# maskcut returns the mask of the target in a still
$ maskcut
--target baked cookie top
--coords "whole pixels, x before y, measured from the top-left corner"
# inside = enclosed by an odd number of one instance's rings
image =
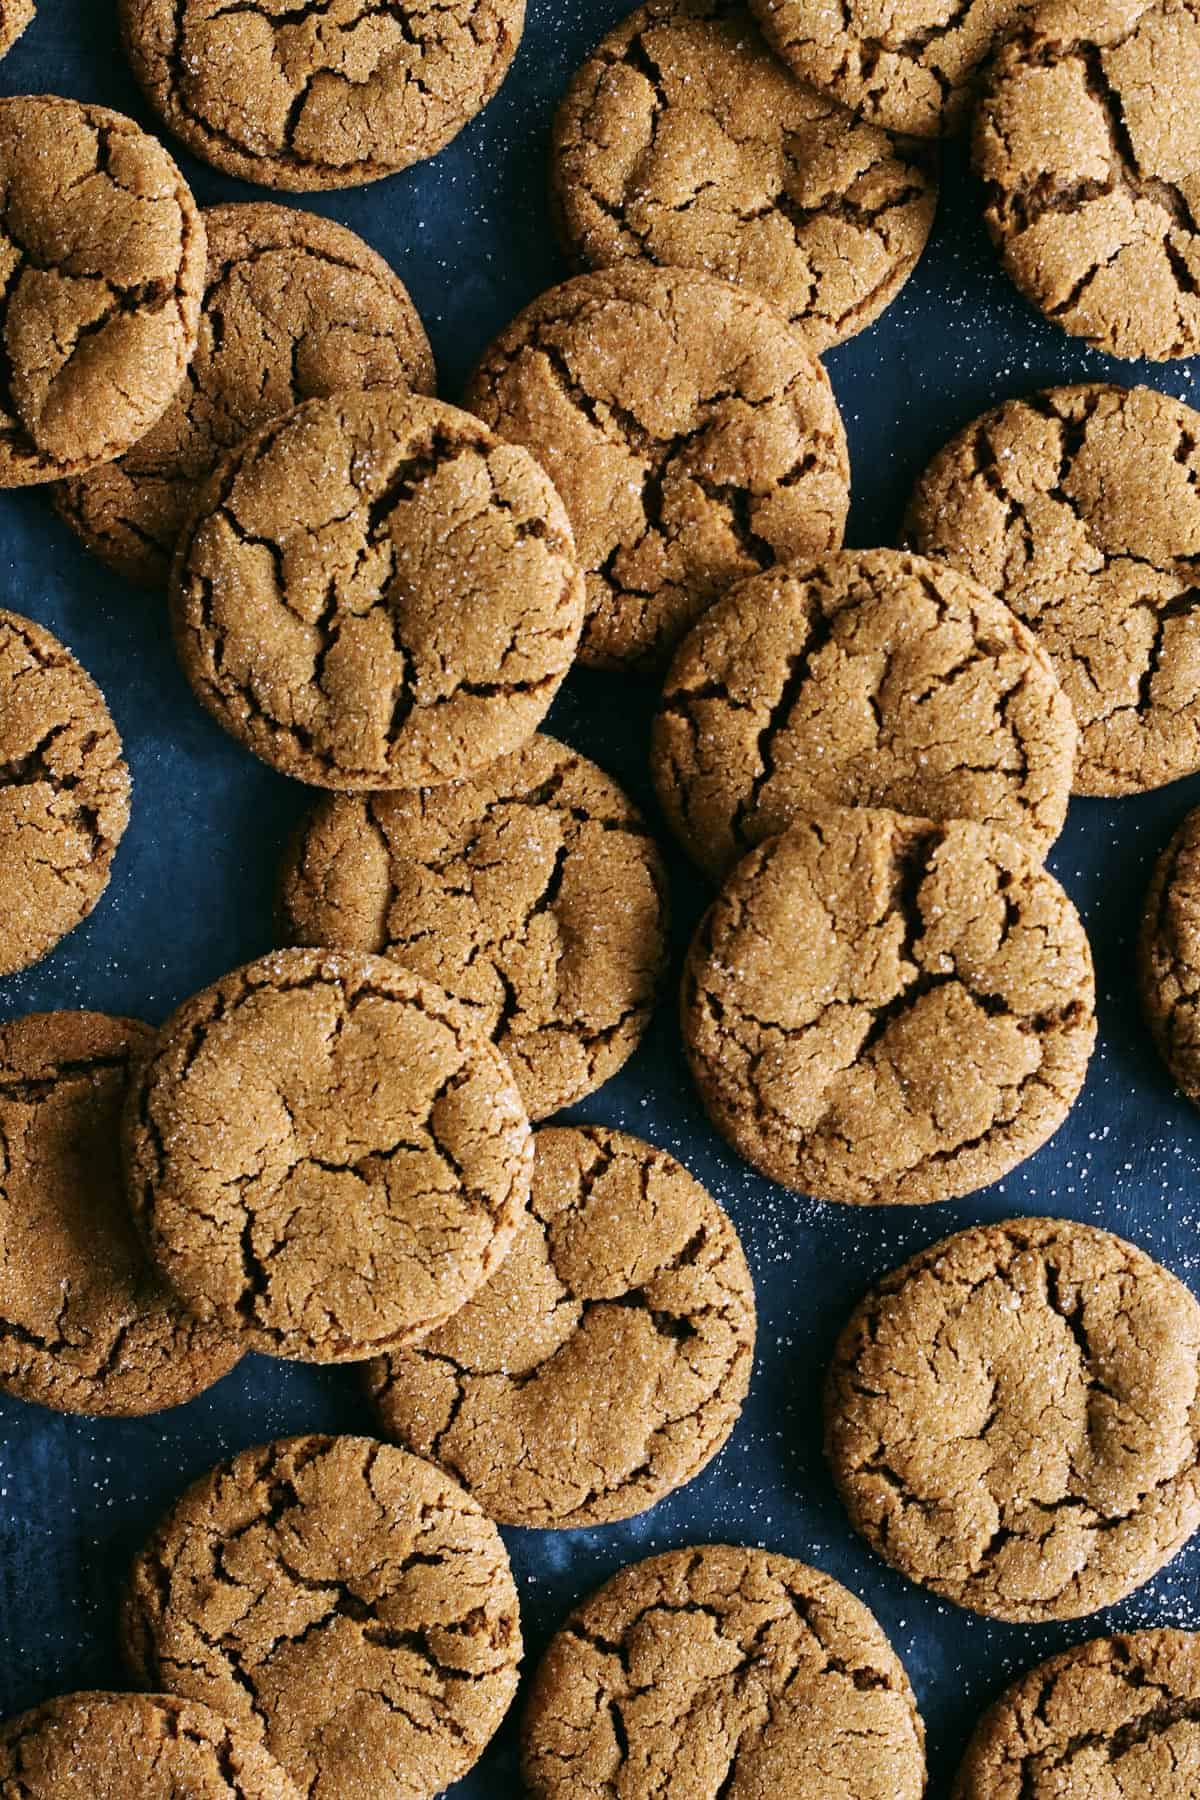
[[[5,54],[13,45],[32,21],[35,11],[34,0],[0,0],[0,55]]]
[[[1158,859],[1146,899],[1138,945],[1138,970],[1143,1008],[1157,1047],[1177,1085],[1190,1100],[1200,1105],[1200,808],[1187,815]]]

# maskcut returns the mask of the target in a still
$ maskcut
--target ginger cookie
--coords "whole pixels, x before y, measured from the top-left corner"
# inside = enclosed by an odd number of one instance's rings
[[[32,21],[35,11],[33,0],[0,0],[0,57],[10,49]]]
[[[1162,1628],[1097,1639],[1056,1655],[1015,1681],[987,1712],[974,1732],[954,1788],[953,1800],[1159,1800],[1200,1800],[1200,1634]]]
[[[531,1213],[502,1267],[453,1320],[416,1346],[369,1365],[367,1382],[385,1431],[414,1453],[439,1461],[501,1525],[575,1529],[631,1518],[695,1477],[725,1444],[736,1423],[749,1383],[755,1335],[754,1288],[736,1232],[724,1211],[674,1158],[629,1135],[600,1127],[546,1129],[537,1134]]]
[[[1196,607],[1195,570],[1200,548],[1200,413],[1154,390],[1099,384],[1052,389],[1002,405],[970,424],[939,453],[919,481],[910,505],[906,533],[916,549],[949,562],[999,596],[1031,628],[1054,665],[1080,727],[1074,791],[1116,796],[1151,789],[1200,768],[1200,611]]]
[[[659,668],[696,619],[729,583],[779,561],[840,546],[848,507],[849,468],[844,429],[827,377],[799,330],[762,297],[709,275],[630,262],[565,283],[527,307],[485,355],[468,386],[466,403],[503,437],[531,449],[554,481],[570,515],[587,583],[587,618],[579,659],[594,666]]]
[[[218,464],[181,535],[173,569],[171,594],[177,653],[197,695],[223,727],[274,769],[313,785],[343,790],[419,787],[464,779],[517,748],[538,728],[573,660],[583,619],[584,588],[568,517],[548,478],[525,450],[501,441],[470,415],[430,399],[379,391],[312,400],[263,428]]]
[[[263,1353],[315,1362],[353,1361],[414,1341],[455,1314],[503,1261],[525,1218],[533,1152],[532,1135],[510,1070],[450,996],[395,963],[368,956],[291,949],[239,969],[188,1002],[168,1022],[131,1088],[125,1118],[128,1181],[134,1213],[161,1269],[192,1313]]]
[[[437,153],[491,100],[507,73],[524,29],[525,0],[394,0],[383,6],[368,0],[302,0],[298,6],[271,0],[231,7],[222,0],[119,0],[123,37],[134,74],[168,129],[215,168],[259,185],[295,191],[341,188],[383,179]]]
[[[919,1800],[925,1789],[924,1730],[907,1676],[875,1619],[855,1597],[830,1577],[789,1558],[751,1548],[713,1545],[668,1552],[623,1569],[574,1611],[552,1641],[534,1679],[523,1722],[523,1770],[533,1800],[596,1800],[615,1791],[637,1800],[660,1794],[683,1800],[728,1793],[763,1800],[828,1800],[834,1793],[858,1800]]]
[[[514,1696],[522,1647],[517,1596],[503,1540],[474,1500],[438,1469],[395,1448],[363,1438],[310,1436],[287,1439],[243,1452],[194,1484],[165,1518],[133,1567],[122,1619],[122,1645],[137,1680],[219,1707],[238,1729],[262,1743],[309,1800],[428,1800],[469,1770],[492,1738]]]
[[[911,1579],[961,1606],[1007,1621],[1036,1623],[1082,1616],[1117,1602],[1147,1580],[1180,1549],[1200,1521],[1200,1308],[1183,1284],[1134,1246],[1091,1226],[1053,1219],[1024,1219],[969,1229],[930,1247],[883,1280],[852,1314],[835,1351],[827,1388],[827,1454],[851,1520],[876,1551]]]
[[[0,1794],[31,1800],[183,1800],[300,1800],[299,1792],[277,1762],[257,1744],[255,1734],[221,1717],[206,1705],[155,1694],[83,1692],[51,1700],[36,1709],[0,1725]]]
[[[147,586],[165,586],[175,543],[200,484],[208,478],[219,456],[235,447],[252,431],[309,398],[380,388],[434,392],[434,368],[429,343],[406,289],[384,260],[354,233],[317,215],[267,203],[219,206],[204,213],[209,255],[197,350],[186,381],[157,425],[124,457],[56,488],[57,509],[92,551],[122,578]]]
[[[121,455],[146,434],[175,397],[196,346],[206,253],[202,218],[178,169],[160,145],[119,112],[50,95],[0,98],[0,253],[3,259],[4,303],[0,365],[0,487],[20,486],[74,475]]]
[[[1028,17],[1000,51],[974,126],[974,161],[986,189],[985,218],[1008,274],[1027,299],[1063,330],[1116,357],[1166,360],[1200,353],[1200,3],[1190,0],[1055,0]]]
[[[1179,1088],[1193,1104],[1200,1105],[1200,809],[1187,814],[1158,860],[1147,895],[1138,944],[1138,972],[1143,1009],[1158,1051]]]
[[[705,271],[748,286],[774,303],[819,352],[864,330],[892,302],[915,266],[931,231],[937,200],[936,154],[928,144],[895,138],[858,120],[835,101],[793,78],[769,51],[742,0],[650,0],[607,36],[575,77],[557,116],[554,141],[553,197],[564,244],[582,267],[604,268],[631,258]]]
[[[108,885],[113,857],[129,820],[130,779],[118,735],[100,690],[65,648],[48,631],[18,614],[0,610],[0,975],[8,975],[39,960],[93,911]]]
[[[718,879],[748,850],[818,804],[881,806],[937,820],[974,819],[1009,831],[1041,858],[1062,829],[1070,793],[1077,735],[1071,707],[1037,641],[991,593],[942,564],[890,550],[838,553],[750,578],[709,610],[681,645],[670,668],[654,730],[652,764],[659,797],[672,829],[692,857]]]
[[[699,1092],[715,1125],[762,1174],[817,1199],[864,1205],[929,1203],[969,1194],[999,1179],[1043,1144],[1063,1122],[1083,1083],[1095,1035],[1095,985],[1089,946],[1076,911],[1061,887],[1014,837],[971,821],[932,822],[881,810],[827,808],[752,851],[735,869],[697,930],[685,969],[681,1009],[686,1049]]]
[[[601,769],[550,737],[539,735],[471,780],[433,789],[367,796],[331,795],[302,824],[287,855],[281,883],[281,915],[289,942],[386,954],[452,993],[499,1048],[512,1070],[531,1118],[543,1118],[601,1087],[635,1051],[650,1020],[667,959],[665,867],[646,824],[624,793]]]

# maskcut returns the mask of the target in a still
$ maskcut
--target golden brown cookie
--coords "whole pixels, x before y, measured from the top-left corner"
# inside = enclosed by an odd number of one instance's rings
[[[954,565],[1003,599],[1033,631],[1054,665],[1080,726],[1074,791],[1114,796],[1154,788],[1200,768],[1200,614],[1195,603],[1195,573],[1200,547],[1200,413],[1155,390],[1098,384],[1054,389],[1003,404],[969,425],[940,452],[920,479],[909,508],[906,536],[916,549]]]
[[[309,398],[386,387],[432,394],[435,380],[431,348],[406,288],[384,261],[356,234],[317,215],[267,202],[214,207],[203,214],[208,241],[208,262],[198,347],[186,381],[157,425],[126,456],[56,488],[57,509],[89,547],[122,578],[148,586],[165,586],[176,541],[199,485],[210,475],[216,460],[255,429]]]
[[[34,0],[0,0],[0,57],[10,49],[32,21],[35,11]]]
[[[790,76],[766,46],[743,0],[650,0],[606,37],[575,77],[556,118],[552,191],[562,240],[581,267],[604,268],[631,258],[706,271],[753,288],[786,314],[818,352],[863,330],[892,302],[914,268],[929,237],[937,202],[937,159],[930,145],[898,139],[859,121],[837,103]]]
[[[531,1213],[502,1267],[453,1320],[415,1346],[369,1365],[367,1382],[384,1429],[413,1453],[433,1459],[458,1478],[498,1523],[539,1528],[577,1528],[631,1518],[695,1477],[725,1444],[738,1419],[750,1378],[755,1332],[754,1290],[736,1232],[724,1211],[673,1157],[622,1132],[590,1127],[547,1129],[537,1134]]]
[[[396,963],[357,954],[293,950],[276,953],[223,978],[175,1012],[132,1085],[124,1121],[129,1188],[133,1210],[159,1266],[192,1312],[260,1352],[316,1362],[356,1361],[414,1340],[455,1314],[502,1262],[525,1218],[533,1153],[532,1136],[510,1070],[456,1002]]]
[[[168,128],[195,153],[226,173],[272,188],[297,191],[346,187],[378,180],[437,153],[490,101],[506,75],[523,31],[526,0],[394,0],[382,5],[373,0],[263,0],[231,6],[224,0],[119,0],[123,37],[134,74]]]
[[[7,975],[40,959],[93,911],[108,884],[112,860],[129,819],[130,781],[117,732],[99,689],[70,654],[47,630],[14,613],[0,610],[0,975]]]
[[[644,819],[603,770],[541,733],[470,781],[403,793],[328,797],[301,825],[288,852],[281,879],[281,917],[289,942],[386,954],[440,985],[461,1002],[509,1062],[531,1119],[545,1117],[602,1086],[634,1052],[649,1022],[667,958],[665,868]]]
[[[523,1766],[532,1800],[597,1800],[617,1792],[631,1800],[708,1800],[718,1794],[758,1800],[919,1800],[925,1789],[924,1730],[906,1674],[871,1613],[846,1589],[814,1568],[762,1550],[715,1545],[670,1552],[625,1568],[575,1610],[552,1641],[535,1677],[523,1721]]]
[[[0,375],[0,487],[20,486],[77,474],[122,454],[144,435],[171,403],[196,347],[206,252],[202,218],[179,171],[161,146],[120,113],[51,95],[0,98],[0,237],[4,290]]]
[[[1143,1009],[1157,1048],[1179,1088],[1195,1104],[1200,1105],[1200,812],[1198,808],[1185,817],[1157,862],[1147,895],[1138,944],[1138,973]]]
[[[470,415],[433,400],[381,391],[312,400],[257,432],[219,463],[181,534],[171,580],[176,649],[199,699],[228,731],[278,771],[321,787],[358,790],[435,785],[471,775],[525,742],[541,722],[573,659],[582,625],[584,590],[570,524],[552,485],[527,451],[501,441]]]
[[[503,1540],[473,1499],[436,1467],[366,1438],[310,1436],[283,1440],[241,1453],[190,1487],[134,1562],[122,1619],[122,1645],[137,1680],[218,1706],[239,1729],[263,1743],[309,1800],[428,1800],[472,1767],[497,1729],[515,1693],[522,1647],[517,1596]]]
[[[671,827],[692,857],[718,879],[750,848],[817,804],[881,806],[938,820],[973,819],[1004,828],[1043,857],[1066,819],[1077,735],[1072,711],[1044,651],[1006,607],[973,581],[938,563],[892,550],[834,553],[813,564],[795,564],[742,582],[707,612],[680,647],[669,671],[654,728],[652,766],[659,797]]]
[[[503,437],[532,449],[563,495],[587,578],[587,621],[580,653],[581,661],[604,667],[660,667],[691,624],[730,582],[791,557],[839,546],[847,513],[849,470],[844,429],[827,377],[798,329],[758,295],[701,273],[625,263],[554,288],[526,309],[488,351],[469,383],[466,403]]]
[[[1061,1125],[1082,1086],[1095,1036],[1094,979],[1088,942],[1069,896],[1014,837],[972,821],[937,824],[881,810],[826,808],[751,852],[735,869],[697,930],[686,965],[681,1002],[685,1043],[694,1078],[712,1120],[739,1152],[767,1176],[818,1199],[865,1205],[929,1203],[968,1194],[997,1180],[1041,1146]]]
[[[1193,356],[1200,350],[1200,7],[1196,0],[1055,0],[1029,16],[1000,51],[976,118],[973,158],[986,190],[985,217],[1007,272],[1028,300],[1064,330],[1117,357],[1164,359]]]

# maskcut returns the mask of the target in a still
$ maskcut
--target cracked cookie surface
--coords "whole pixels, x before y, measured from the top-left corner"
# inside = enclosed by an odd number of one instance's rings
[[[153,1056],[136,1072],[125,1114],[126,1162],[133,1211],[162,1271],[193,1313],[264,1353],[320,1362],[359,1360],[412,1341],[455,1314],[504,1259],[525,1217],[533,1152],[532,1135],[510,1070],[455,1001],[397,964],[371,956],[291,949],[239,969],[185,1004],[162,1029]]]
[[[56,488],[57,509],[92,551],[123,578],[148,586],[166,586],[173,549],[199,485],[208,478],[219,456],[235,448],[249,433],[309,398],[383,387],[433,393],[434,367],[428,340],[406,289],[387,263],[354,233],[317,215],[267,203],[243,203],[212,208],[203,212],[209,250],[198,345],[184,384],[154,428],[126,456]]]
[[[1095,987],[1090,952],[1078,915],[1065,892],[1017,840],[988,826],[958,820],[939,825],[881,810],[828,808],[812,814],[750,853],[735,869],[697,930],[685,968],[681,1008],[685,1044],[695,1081],[712,1120],[738,1151],[765,1175],[814,1198],[853,1204],[921,1204],[966,1195],[998,1179],[1043,1144],[1063,1122],[1082,1085],[1095,1036]]]
[[[819,352],[862,331],[891,303],[917,263],[932,227],[937,197],[936,158],[928,146],[892,137],[855,119],[841,105],[791,77],[765,44],[742,0],[650,0],[607,37],[579,71],[558,113],[554,141],[554,198],[562,241],[584,267],[601,268],[632,258],[707,271],[747,286],[773,302]]]
[[[274,769],[317,786],[346,790],[422,787],[467,777],[522,744],[539,725],[574,658],[583,619],[584,589],[568,517],[549,480],[526,450],[501,441],[469,414],[422,397],[380,392],[311,400],[252,436],[218,464],[180,538],[170,591],[177,649],[197,696],[227,730]]]
[[[1200,808],[1187,815],[1158,860],[1147,895],[1138,944],[1138,973],[1143,1009],[1158,1051],[1180,1089],[1195,1104],[1200,1106]]]
[[[0,0],[0,56],[4,55],[13,45],[32,21],[35,11],[33,0]]]
[[[500,1724],[515,1692],[522,1647],[517,1596],[505,1548],[494,1525],[463,1490],[433,1465],[364,1437],[291,1438],[246,1451],[193,1485],[162,1522],[133,1567],[121,1621],[122,1646],[137,1679],[217,1706],[238,1728],[266,1746],[309,1800],[428,1800],[472,1767]]]
[[[552,1641],[533,1681],[522,1730],[524,1772],[533,1800],[599,1800],[614,1793],[635,1800],[669,1793],[672,1800],[715,1800],[726,1795],[768,1800],[919,1800],[925,1789],[924,1730],[907,1676],[871,1613],[839,1583],[799,1562],[761,1550],[716,1545],[673,1551],[625,1568],[575,1610]]]
[[[324,799],[300,828],[285,859],[279,907],[289,942],[387,954],[453,994],[507,1059],[531,1118],[542,1118],[600,1088],[634,1052],[649,1022],[667,959],[665,866],[644,820],[616,783],[596,766],[548,736],[539,735],[471,780],[436,789]]]
[[[93,911],[108,885],[112,861],[129,819],[130,779],[117,732],[99,689],[60,642],[36,623],[5,610],[0,613],[0,975],[10,974],[39,960]]]
[[[0,98],[0,488],[44,482],[81,472],[122,454],[146,433],[171,403],[196,346],[206,251],[202,218],[181,175],[162,147],[122,114],[50,95]]]
[[[230,175],[278,189],[301,191],[360,185],[395,173],[441,150],[491,100],[507,73],[523,32],[526,0],[237,0],[120,0],[122,33],[135,76],[170,130],[198,155]]]
[[[591,1526],[633,1517],[696,1476],[725,1443],[736,1423],[749,1384],[755,1329],[753,1286],[736,1233],[724,1211],[673,1157],[623,1132],[589,1127],[546,1129],[537,1134],[530,1216],[500,1270],[452,1321],[416,1346],[370,1365],[367,1383],[385,1431],[413,1452],[435,1460],[459,1479],[498,1523],[546,1529]]]
[[[1200,350],[1200,0],[1056,0],[1035,13],[999,52],[988,89],[976,115],[974,159],[987,190],[984,215],[1009,275],[1027,299],[1063,330],[1116,357],[1166,359],[1193,356]]]
[[[675,835],[696,861],[719,880],[746,851],[818,804],[881,806],[932,819],[970,818],[1006,829],[1043,857],[1063,826],[1070,793],[1077,733],[1071,709],[1044,651],[1007,608],[976,583],[939,563],[889,550],[836,553],[813,564],[795,564],[742,582],[707,612],[675,654],[654,726],[652,766],[660,801]]]
[[[588,608],[579,660],[598,666],[659,669],[690,625],[730,582],[782,560],[839,546],[848,508],[849,467],[844,430],[828,378],[799,331],[762,297],[709,275],[627,263],[553,288],[523,312],[487,352],[468,384],[466,404],[504,437],[533,451],[556,485],[571,519],[586,579]]]
[[[1029,626],[1053,663],[1080,728],[1074,791],[1117,796],[1157,787],[1200,768],[1200,608],[1194,579],[1200,548],[1200,413],[1154,390],[1097,384],[1052,389],[1007,403],[977,419],[941,450],[919,481],[908,511],[906,534],[917,550],[951,563],[1000,597]]]

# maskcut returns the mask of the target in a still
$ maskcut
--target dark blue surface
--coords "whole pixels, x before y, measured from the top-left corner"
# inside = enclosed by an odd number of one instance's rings
[[[1110,1226],[1147,1248],[1197,1288],[1197,1120],[1159,1071],[1137,1014],[1130,947],[1152,858],[1200,792],[1199,778],[1137,801],[1075,803],[1051,864],[1081,908],[1097,955],[1101,1037],[1083,1101],[1053,1143],[998,1187],[956,1206],[873,1215],[806,1203],[749,1174],[715,1139],[687,1085],[669,997],[634,1063],[576,1115],[634,1130],[678,1154],[733,1213],[754,1268],[760,1307],[759,1354],[750,1401],[731,1446],[697,1482],[640,1520],[588,1533],[506,1533],[520,1581],[531,1658],[569,1605],[624,1562],[683,1542],[722,1539],[764,1544],[814,1562],[844,1580],[872,1606],[910,1670],[930,1732],[933,1797],[942,1796],[975,1713],[1013,1671],[1114,1625],[1200,1623],[1194,1597],[1199,1548],[1119,1608],[1065,1628],[1023,1629],[984,1622],[939,1603],[878,1563],[848,1528],[820,1460],[818,1407],[822,1370],[840,1323],[868,1283],[906,1254],[969,1222],[1043,1210]],[[34,971],[0,984],[0,1014],[79,1005],[160,1019],[192,991],[271,945],[271,891],[279,849],[308,796],[243,754],[199,709],[174,665],[160,601],[125,589],[90,559],[36,491],[0,497],[0,600],[57,631],[103,686],[125,740],[135,779],[135,810],[108,896],[92,919]],[[113,1637],[114,1601],[128,1556],[183,1483],[232,1451],[285,1431],[370,1429],[353,1371],[317,1371],[251,1357],[212,1393],[186,1408],[141,1422],[89,1424],[0,1399],[0,1716],[77,1686],[121,1684]],[[626,9],[624,0],[530,0],[530,27],[511,78],[492,108],[435,161],[380,185],[302,201],[363,233],[408,282],[435,344],[445,398],[456,399],[472,360],[518,307],[562,274],[544,206],[547,133],[554,103],[584,52]],[[1027,309],[997,269],[978,218],[977,196],[955,150],[933,245],[902,298],[875,328],[827,358],[850,435],[855,496],[850,543],[889,542],[913,478],[950,432],[1001,398],[1061,379],[1142,380],[1193,400],[1196,365],[1118,365],[1064,338]],[[0,68],[0,92],[51,91],[109,103],[153,124],[120,58],[113,0],[42,0],[35,25]],[[574,675],[553,714],[552,728],[605,765],[652,808],[644,762],[653,695],[620,678]],[[457,1796],[516,1795],[513,1722]],[[705,899],[701,885],[673,858],[678,953]],[[202,203],[260,195],[180,155]]]

